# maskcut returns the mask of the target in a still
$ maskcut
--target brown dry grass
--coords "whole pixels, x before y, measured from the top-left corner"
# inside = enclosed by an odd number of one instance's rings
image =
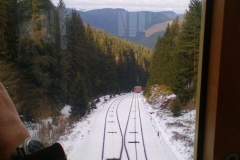
[[[150,27],[146,30],[145,29],[145,33],[146,37],[148,37],[154,34],[154,33],[166,30],[167,25],[172,23],[172,21],[168,21],[166,22],[155,24]]]

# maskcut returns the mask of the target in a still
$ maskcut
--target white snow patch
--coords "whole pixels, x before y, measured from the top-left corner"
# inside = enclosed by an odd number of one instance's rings
[[[193,160],[194,142],[195,124],[196,110],[189,111],[189,112],[179,117],[173,117],[171,112],[168,110],[155,109],[151,107],[152,106],[146,103],[147,104],[145,104],[147,111],[151,117],[151,120],[153,124],[156,131],[157,132],[161,135],[167,144],[171,149],[177,157],[180,160]]]
[[[68,118],[70,115],[71,110],[71,106],[67,105],[66,104],[60,112],[64,117]]]

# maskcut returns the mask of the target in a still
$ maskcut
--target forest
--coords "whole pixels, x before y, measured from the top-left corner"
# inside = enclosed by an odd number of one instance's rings
[[[54,6],[50,0],[0,0],[0,7],[0,80],[6,87],[19,113],[36,121],[41,118],[57,115],[65,104],[72,106],[71,117],[81,117],[90,111],[91,107],[90,102],[94,102],[98,97],[108,94],[113,95],[125,92],[130,92],[135,85],[139,85],[144,86],[148,79],[148,71],[153,52],[152,50],[119,38],[110,35],[100,30],[93,29],[90,25],[84,25],[80,16],[74,9],[66,16],[64,11],[66,7],[63,0],[59,0],[58,6]]]
[[[105,95],[113,95],[125,92],[130,92],[134,86],[139,85],[145,87],[144,93],[147,98],[150,95],[151,87],[156,84],[165,86],[177,95],[177,102],[184,106],[195,97],[197,79],[201,16],[201,0],[191,0],[183,19],[175,18],[171,24],[169,24],[164,35],[158,37],[154,51],[150,49],[110,35],[103,31],[92,28],[90,25],[84,25],[80,16],[76,10],[72,10],[67,16],[65,13],[65,5],[63,0],[59,0],[58,6],[54,6],[50,0],[0,0],[0,80],[6,87],[18,111],[22,115],[32,117],[36,120],[41,118],[58,114],[62,107],[67,104],[72,107],[71,117],[81,117],[88,113],[98,97]]]
[[[172,92],[177,95],[177,99],[176,103],[178,103],[182,106],[186,106],[187,103],[195,98],[196,94],[197,81],[198,69],[199,45],[200,40],[201,18],[201,0],[191,0],[189,5],[189,9],[184,16],[182,20],[180,20],[177,18],[173,20],[172,24],[167,27],[164,35],[159,37],[157,41],[152,59],[150,64],[149,71],[149,78],[144,92],[146,96],[149,96],[152,86],[156,84],[166,86],[164,87],[169,87]]]

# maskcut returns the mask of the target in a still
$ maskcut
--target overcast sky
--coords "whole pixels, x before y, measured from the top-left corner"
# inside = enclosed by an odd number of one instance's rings
[[[122,8],[129,11],[173,11],[176,13],[180,14],[185,12],[188,8],[188,7],[190,0],[64,0],[66,7],[69,8],[84,10],[88,10],[106,8]],[[59,0],[52,0],[52,1],[56,6],[58,4]]]

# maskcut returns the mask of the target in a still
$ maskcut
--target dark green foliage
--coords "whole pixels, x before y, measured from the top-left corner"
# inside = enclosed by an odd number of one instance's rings
[[[94,39],[94,43],[99,46],[100,51],[104,53],[106,57],[107,56],[111,56],[115,62],[111,62],[112,64],[115,63],[113,67],[115,69],[112,73],[116,73],[117,78],[116,76],[117,81],[114,81],[119,83],[112,84],[115,86],[116,90],[114,90],[114,93],[119,93],[119,91],[130,91],[132,90],[134,86],[138,85],[145,86],[148,76],[148,74],[149,62],[152,56],[152,50],[150,50],[146,48],[139,45],[137,45],[119,38],[111,36],[108,34],[104,32],[97,30],[93,30]],[[112,77],[107,77],[110,78]]]
[[[201,0],[191,0],[189,7],[189,12],[188,10],[186,14],[181,23],[177,18],[173,20],[172,24],[168,26],[165,33],[163,37],[159,37],[155,47],[155,51],[152,59],[149,71],[150,75],[145,92],[148,95],[150,91],[150,87],[155,84],[164,85],[170,86],[173,92],[178,96],[181,103],[185,104],[193,98],[194,98],[196,90],[196,82],[197,78],[199,49],[200,33],[201,9]]]
[[[181,115],[181,108],[180,103],[178,99],[176,99],[171,110],[171,112],[172,112],[174,117],[177,117]]]
[[[92,103],[91,101],[90,107],[92,110],[98,108],[96,106],[96,102],[94,100]]]
[[[16,30],[15,30],[17,26],[17,10],[15,10],[16,5],[16,1],[12,0],[1,0],[0,3],[0,59],[13,59],[14,56],[16,56],[17,47],[17,43]]]
[[[169,24],[167,28],[166,27],[166,31],[163,37],[159,37],[155,48],[155,53],[153,56],[152,61],[150,67],[150,74],[149,85],[159,84],[160,85],[165,84],[163,85],[173,86],[176,81],[176,67],[175,69],[176,63],[176,58],[175,51],[177,46],[179,33],[180,31],[180,23],[178,18],[174,20],[173,21],[171,26],[171,28]]]
[[[151,49],[154,49],[156,43],[159,36],[163,36],[165,32],[166,31],[159,31],[161,32],[157,32],[152,35],[151,36],[139,39],[140,38],[136,39],[130,39],[130,41],[131,41],[138,44],[145,46]]]
[[[185,16],[182,27],[183,28],[179,38],[179,44],[178,53],[181,60],[180,64],[181,66],[181,72],[180,70],[179,75],[182,79],[182,80],[180,84],[181,88],[176,91],[181,95],[181,101],[185,103],[187,102],[193,97],[196,90],[198,65],[199,47],[200,38],[201,16],[201,1],[199,0],[192,0],[190,1],[189,10]],[[190,93],[193,96],[189,96]]]
[[[114,95],[124,91],[131,91],[134,85],[144,85],[147,79],[149,62],[152,55],[152,51],[148,49],[109,35],[102,31],[96,30],[90,27],[90,25],[84,26],[81,18],[77,11],[72,10],[66,21],[66,31],[67,47],[65,50],[61,49],[61,39],[59,23],[59,7],[65,7],[63,0],[59,0],[59,5],[56,9],[50,0],[26,0],[18,2],[4,0],[0,2],[0,12],[3,17],[0,22],[0,79],[7,88],[20,114],[33,116],[36,119],[53,115],[59,112],[66,103],[72,106],[72,116],[81,117],[85,115],[90,109],[89,102],[103,95]],[[47,19],[45,26],[43,24],[42,17]],[[50,18],[51,14],[55,15]]]
[[[83,116],[85,115],[88,108],[88,99],[87,95],[86,88],[83,77],[81,76],[80,72],[78,72],[76,77],[72,84],[73,88],[72,95],[70,103],[71,107],[71,116],[76,116],[78,115]]]

